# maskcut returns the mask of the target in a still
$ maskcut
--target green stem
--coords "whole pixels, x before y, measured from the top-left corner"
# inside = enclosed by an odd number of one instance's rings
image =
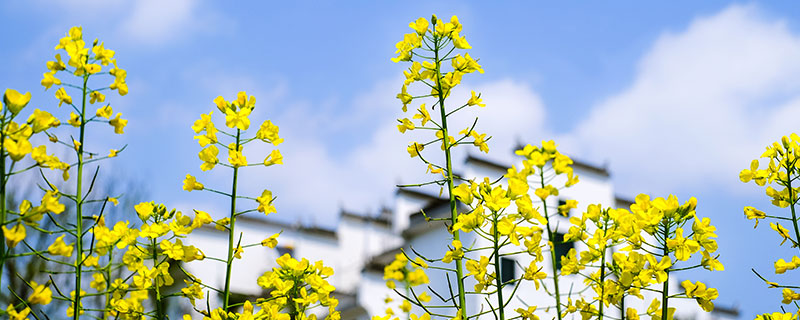
[[[543,200],[543,204],[544,214],[546,221],[546,225],[548,234],[548,238],[551,244],[550,249],[551,263],[553,276],[554,288],[554,292],[556,303],[557,319],[561,320],[562,318],[560,298],[559,280],[558,271],[556,264],[555,241],[554,233],[551,227],[549,214],[547,209],[548,207],[544,199]],[[540,182],[541,188],[545,188],[544,179],[544,172],[543,168],[538,171],[540,171]]]
[[[111,284],[112,286],[111,277],[111,268],[113,260],[113,248],[110,248],[108,252],[108,264],[103,268],[104,270],[106,285],[106,289],[104,293],[105,303],[105,309],[104,313],[105,313],[104,317],[107,318],[109,317],[109,313],[112,309],[110,296]]]
[[[604,301],[605,297],[604,292],[605,287],[604,285],[606,266],[605,268],[606,254],[606,248],[605,243],[600,244],[603,246],[601,256],[601,262],[600,266],[601,270],[600,279],[600,283],[599,283],[601,290],[600,295],[599,316],[598,320],[602,320],[604,315]],[[606,232],[608,228],[608,209],[605,212],[603,231],[604,232],[603,236],[606,237]]]
[[[501,260],[499,250],[499,233],[497,229],[498,217],[498,213],[493,211],[493,223],[494,223],[492,239],[493,243],[493,252],[494,258],[495,276],[496,274],[495,280],[497,288],[497,295],[499,316],[499,320],[505,320],[504,313],[504,303],[502,287],[503,287],[502,278],[500,267]]]
[[[447,122],[447,116],[444,101],[444,94],[441,84],[442,77],[441,73],[439,56],[438,37],[434,37],[435,47],[435,75],[437,78],[437,97],[439,102],[440,114],[441,118],[444,148],[446,163],[448,193],[449,197],[451,227],[457,222],[457,203],[453,191],[454,189],[451,153]],[[458,308],[462,311],[462,318],[467,318],[466,311],[466,294],[463,275],[462,258],[455,259],[457,279],[459,304]],[[452,230],[451,233],[454,240],[460,241],[460,230]]]
[[[668,315],[668,301],[669,293],[668,295],[669,283],[669,268],[664,270],[667,275],[667,279],[664,281],[662,295],[662,306],[661,319],[666,320],[666,316]],[[669,253],[669,249],[666,242],[669,237],[669,224],[666,220],[663,222],[664,226],[663,235],[664,239],[663,250],[663,256],[668,257]]]
[[[77,254],[75,260],[76,275],[75,278],[75,297],[73,303],[73,319],[80,319],[81,282],[82,272],[83,248],[82,235],[83,237],[82,210],[84,201],[82,191],[82,176],[84,164],[83,154],[85,145],[84,141],[86,124],[85,120],[86,106],[87,85],[89,76],[87,74],[83,76],[82,99],[82,106],[80,115],[81,121],[79,139],[80,145],[77,151],[78,155],[77,181],[76,194],[76,242]]]
[[[2,121],[0,121],[0,222],[4,227],[6,223],[6,164],[5,149],[3,143],[5,139],[5,124],[6,110],[9,108],[4,108]],[[2,288],[3,269],[5,269],[6,251],[5,236],[3,232],[0,232],[0,288]]]
[[[792,151],[787,148],[786,155],[787,153],[786,162],[787,180],[785,181],[787,184],[787,188],[789,192],[789,200],[791,204],[790,208],[792,216],[792,221],[795,234],[795,241],[800,243],[800,229],[798,226],[798,220],[796,214],[795,203],[794,197],[795,197],[791,182],[792,182],[791,175],[791,171],[790,167],[792,167],[791,163],[789,160],[788,154]],[[800,246],[797,247],[800,249]]]
[[[155,289],[156,295],[156,299],[155,303],[156,305],[156,309],[157,319],[165,319],[164,312],[162,304],[162,299],[160,291],[160,286],[159,282],[157,278],[162,276],[158,275],[154,280]],[[156,240],[154,237],[151,241],[151,244],[153,252],[153,264],[154,268],[158,268],[158,253]]]
[[[235,249],[234,246],[234,231],[236,216],[236,199],[237,189],[238,167],[234,166],[233,169],[233,175],[232,184],[230,217],[229,215],[230,223],[228,245],[228,253],[226,263],[227,263],[226,272],[223,309],[227,312],[229,307],[230,289],[232,267]],[[234,150],[238,151],[240,144],[240,136],[241,130],[237,129],[235,148]]]

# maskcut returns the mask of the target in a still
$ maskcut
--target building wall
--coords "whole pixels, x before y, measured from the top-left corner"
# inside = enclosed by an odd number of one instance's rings
[[[283,230],[278,245],[294,248],[294,257],[304,257],[312,261],[323,260],[326,265],[334,268],[336,274],[328,280],[336,287],[338,292],[352,297],[350,305],[339,305],[351,319],[368,320],[374,315],[383,315],[388,306],[396,307],[401,300],[392,290],[386,288],[382,269],[366,268],[377,257],[391,250],[401,247],[413,257],[412,249],[431,259],[438,259],[443,256],[451,239],[442,222],[425,222],[417,213],[425,207],[427,216],[449,216],[449,206],[437,194],[400,190],[397,194],[391,216],[371,217],[343,213],[335,230],[317,230],[254,219],[236,225],[237,231],[243,234],[242,243],[258,243],[266,237]],[[589,166],[577,165],[573,167],[581,182],[570,188],[561,190],[559,196],[550,198],[547,205],[551,214],[555,211],[559,200],[575,199],[579,201],[578,209],[572,209],[571,215],[579,215],[591,204],[600,204],[604,207],[614,207],[628,203],[617,201],[611,179],[606,171]],[[260,247],[247,248],[242,260],[234,260],[232,288],[234,292],[252,295],[264,294],[254,279],[276,266],[274,261],[279,255],[276,249]],[[227,253],[227,233],[205,228],[191,235],[190,243],[204,249],[207,256],[225,257]],[[513,310],[526,304],[544,307],[555,305],[555,301],[543,290],[535,290],[534,282],[524,281],[516,292],[518,298],[511,301],[506,310]],[[470,157],[462,168],[463,177],[480,181],[485,175],[494,179],[505,174],[509,165],[496,163]],[[670,304],[678,308],[677,318],[681,320],[696,319],[732,319],[728,317],[702,312],[693,300],[676,300]],[[189,267],[193,273],[209,284],[219,287],[224,285],[225,264],[202,263],[202,268]],[[449,296],[449,285],[446,277],[441,273],[429,271],[430,287],[444,297]],[[573,275],[562,278],[561,289],[576,292],[585,288],[582,277]],[[471,295],[468,302],[470,315],[488,309],[482,296]],[[472,234],[464,234],[462,240],[464,246],[489,246],[489,242]],[[643,290],[646,300],[630,299],[627,305],[642,310],[646,309],[653,297]],[[558,233],[566,233],[570,226],[568,217],[556,217],[552,222]],[[515,269],[516,275],[521,275],[531,260],[527,255],[513,256],[519,264]],[[683,290],[676,279],[669,283],[672,294]],[[549,271],[552,267],[549,258],[537,264]],[[543,320],[555,315],[555,308],[546,313],[538,312]],[[558,177],[550,183],[556,186],[563,185],[565,177]],[[475,283],[470,277],[466,283],[468,291],[472,291]],[[383,300],[389,295],[396,300],[389,306]],[[510,286],[503,290],[507,298],[514,288]],[[435,295],[431,294],[433,303],[442,303]],[[493,319],[494,315],[486,314],[483,319]],[[512,212],[516,210],[512,204],[507,210]],[[480,257],[473,253],[469,257],[475,259]],[[513,163],[520,169],[522,162]],[[531,192],[537,187],[532,185]],[[439,263],[433,265],[446,266]]]

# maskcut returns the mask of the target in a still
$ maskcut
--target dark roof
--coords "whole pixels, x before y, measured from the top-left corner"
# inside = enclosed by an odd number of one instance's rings
[[[383,209],[380,215],[376,216],[367,216],[350,212],[341,209],[340,216],[343,218],[348,218],[368,223],[375,223],[384,226],[388,227],[391,223],[390,219],[391,213],[385,214],[387,209]]]
[[[399,196],[401,194],[410,196],[424,199],[435,200],[442,199],[441,197],[416,190],[419,188],[403,187],[398,187],[396,191],[396,192]]]
[[[383,273],[385,267],[394,261],[396,254],[401,253],[402,247],[395,247],[397,248],[390,249],[383,252],[370,258],[368,262],[365,265],[363,270],[369,272],[374,272]]]
[[[580,169],[595,173],[607,177],[611,176],[606,165],[602,167],[594,165],[584,161],[574,158],[570,156],[570,158],[573,162],[573,167],[580,168]],[[521,144],[518,144],[515,150],[523,149],[525,147]],[[504,168],[511,168],[508,166]],[[470,157],[474,157],[471,154]]]
[[[469,154],[465,160],[465,163],[473,162],[477,164],[490,167],[499,171],[505,172],[508,168],[512,167],[509,165],[507,166],[503,164],[498,163],[488,159],[476,157],[476,156]]]
[[[628,209],[631,205],[635,203],[635,201],[629,198],[618,195],[615,195],[615,206],[618,208]]]
[[[284,230],[293,230],[308,234],[337,239],[338,237],[335,230],[314,226],[303,226],[298,224],[292,225],[286,223],[270,220],[241,215],[235,219],[250,224],[255,224],[280,228]],[[213,224],[203,225],[202,229],[210,231],[218,231]]]
[[[710,312],[714,313],[718,313],[725,314],[729,315],[733,317],[738,317],[740,313],[738,307],[734,306],[729,307],[721,306],[715,304],[714,309]]]
[[[305,233],[310,234],[337,239],[337,234],[335,230],[324,228],[317,226],[299,226],[298,230]]]

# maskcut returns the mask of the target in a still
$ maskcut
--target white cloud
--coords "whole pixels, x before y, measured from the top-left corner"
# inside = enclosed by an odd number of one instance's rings
[[[736,185],[738,172],[760,153],[766,144],[797,129],[789,117],[800,112],[800,37],[790,32],[783,21],[768,20],[753,6],[733,6],[715,15],[697,19],[683,32],[663,34],[641,60],[632,84],[626,89],[594,107],[591,113],[576,126],[576,130],[560,138],[561,145],[589,159],[609,160],[617,181],[624,192],[668,192],[677,188],[714,187],[725,184]]]
[[[119,32],[136,43],[148,45],[160,45],[196,32],[212,32],[216,30],[225,29],[230,27],[231,22],[220,15],[210,11],[203,7],[204,2],[188,0],[172,0],[168,1],[152,0],[135,1],[128,11],[130,14],[119,24]]]

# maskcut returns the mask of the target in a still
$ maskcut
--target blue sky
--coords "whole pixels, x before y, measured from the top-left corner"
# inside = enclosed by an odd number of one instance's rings
[[[130,144],[127,152],[104,167],[104,173],[146,184],[150,199],[187,210],[192,207],[214,211],[225,204],[180,189],[184,175],[191,172],[209,185],[226,180],[223,174],[201,175],[190,125],[201,114],[214,109],[212,99],[220,94],[230,99],[241,89],[258,97],[255,119],[272,119],[281,129],[286,166],[264,169],[243,179],[245,191],[256,195],[265,185],[278,195],[278,219],[333,226],[341,207],[368,213],[390,202],[394,183],[414,180],[405,173],[421,169],[403,153],[408,137],[399,135],[393,125],[400,108],[394,97],[400,87],[403,65],[391,63],[395,44],[416,17],[459,15],[466,36],[487,73],[467,79],[463,87],[482,91],[489,106],[481,117],[484,130],[493,135],[492,157],[506,159],[512,143],[556,139],[563,149],[585,161],[609,165],[619,194],[631,198],[639,193],[699,198],[699,215],[710,217],[717,226],[725,273],[692,275],[720,288],[719,305],[739,305],[746,317],[777,309],[781,293],[766,289],[750,271],[751,266],[768,273],[775,258],[791,258],[789,248],[775,249],[779,239],[767,229],[754,230],[741,212],[744,204],[769,208],[761,190],[738,182],[737,175],[768,143],[795,130],[800,110],[800,20],[798,2],[735,3],[718,1],[683,1],[656,4],[627,1],[574,5],[512,1],[502,3],[437,1],[413,2],[239,2],[231,8],[214,1],[143,1],[127,3],[91,0],[58,2],[18,1],[0,3],[0,35],[4,40],[0,86],[33,92],[32,107],[51,108],[57,101],[39,85],[45,62],[53,58],[55,42],[73,25],[82,25],[86,38],[99,38],[116,53],[121,67],[128,70],[129,95],[109,99],[130,121],[124,136],[100,137],[100,145]]]

